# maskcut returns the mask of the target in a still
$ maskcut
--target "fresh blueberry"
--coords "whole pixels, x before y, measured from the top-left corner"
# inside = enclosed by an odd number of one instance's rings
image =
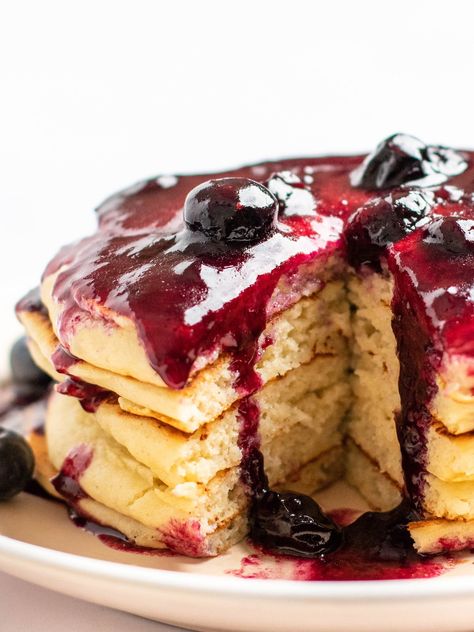
[[[12,380],[16,392],[18,396],[27,400],[31,400],[41,396],[47,386],[51,382],[51,378],[34,363],[26,343],[26,338],[22,337],[15,342],[10,353],[10,363]]]
[[[474,254],[474,220],[451,216],[439,218],[431,222],[425,227],[423,240],[425,243],[439,247],[449,253],[455,255]]]
[[[467,163],[461,155],[453,150],[436,146],[428,146],[417,138],[403,134],[395,134],[382,141],[372,153],[368,155],[361,165],[351,173],[351,184],[355,187],[376,190],[390,188],[410,183],[415,183],[426,186],[433,186],[446,182],[448,178],[461,173],[466,169]]]
[[[335,524],[331,518],[325,515],[317,503],[310,497],[292,492],[282,493],[267,491],[255,499],[252,506],[250,519],[252,540],[270,550],[274,550],[286,554],[305,557],[312,557],[326,554],[338,548],[342,542],[342,533],[340,528]]]
[[[378,265],[379,259],[388,245],[401,239],[407,234],[427,221],[427,217],[434,203],[434,196],[430,191],[409,190],[399,189],[384,197],[375,198],[356,211],[349,219],[345,237],[349,262],[356,268],[365,263]]]
[[[297,175],[290,171],[281,171],[273,174],[267,182],[267,187],[276,198],[278,200],[280,212],[288,216],[297,215],[313,215],[316,207],[316,201],[311,191],[307,188],[305,184]]]
[[[223,178],[208,181],[193,189],[186,198],[184,210],[184,220],[189,229],[201,232],[211,240],[231,242],[254,242],[267,236],[276,226],[278,207],[278,202],[269,190],[264,186],[252,180],[244,178]]]
[[[29,445],[22,436],[4,428],[0,427],[0,500],[8,500],[23,490],[31,479],[34,471],[34,458],[33,453]]]

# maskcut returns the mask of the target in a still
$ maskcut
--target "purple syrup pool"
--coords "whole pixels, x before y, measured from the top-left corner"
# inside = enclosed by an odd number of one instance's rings
[[[259,549],[257,552],[243,557],[239,568],[227,571],[229,575],[250,579],[290,579],[298,581],[354,581],[416,579],[437,577],[451,569],[456,563],[455,558],[448,556],[438,556],[434,558],[421,558],[403,563],[391,562],[374,562],[359,552],[351,551],[341,551],[330,556],[311,559],[305,559],[273,554]]]
[[[427,557],[417,555],[411,546],[407,545],[405,536],[402,536],[402,541],[386,542],[387,524],[398,527],[400,509],[380,515],[372,513],[365,514],[350,508],[339,508],[328,512],[331,517],[346,532],[346,542],[341,548],[329,554],[317,556],[311,559],[287,555],[250,543],[253,553],[246,555],[241,559],[239,568],[226,571],[231,575],[248,579],[290,579],[298,581],[356,581],[431,578],[436,577],[450,570],[458,561],[455,555],[450,554]],[[449,551],[448,547],[440,548],[440,552]],[[383,559],[379,556],[383,542]]]

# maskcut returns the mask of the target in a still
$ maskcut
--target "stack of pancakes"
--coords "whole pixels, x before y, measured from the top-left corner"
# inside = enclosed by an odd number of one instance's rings
[[[409,524],[418,551],[435,552],[469,546],[474,540],[474,373],[471,352],[453,351],[444,338],[445,324],[432,318],[430,292],[418,292],[405,246],[393,245],[388,265],[357,270],[348,265],[342,239],[346,222],[373,194],[351,187],[349,177],[362,157],[286,161],[239,170],[231,174],[266,182],[275,171],[292,172],[318,202],[312,216],[300,217],[294,209],[281,219],[280,239],[297,243],[307,258],[280,276],[265,304],[266,324],[255,336],[252,360],[252,387],[241,385],[229,342],[195,355],[187,379],[177,387],[164,379],[148,346],[142,322],[131,315],[129,295],[117,297],[131,286],[139,299],[141,275],[149,275],[150,265],[163,266],[174,247],[150,260],[150,236],[157,232],[162,243],[181,238],[183,197],[205,176],[146,182],[107,201],[99,211],[100,228],[96,235],[66,249],[44,274],[39,296],[30,295],[18,304],[18,314],[28,333],[30,349],[36,363],[61,384],[49,400],[45,437],[31,437],[38,464],[37,479],[54,494],[59,492],[79,512],[100,523],[115,527],[138,545],[169,548],[193,556],[215,555],[237,541],[248,531],[248,511],[252,493],[242,464],[249,446],[261,450],[270,486],[310,493],[344,475],[376,509],[389,509],[399,502],[406,485],[414,491],[423,520]],[[426,314],[418,310],[413,357],[421,358],[435,348],[437,361],[430,392],[423,393],[424,427],[412,443],[400,435],[412,422],[401,419],[414,413],[404,394],[419,376],[409,374],[409,349],[403,347],[404,331],[392,332],[394,297],[404,292],[401,282],[412,285],[402,303],[416,311],[416,302],[422,295]],[[206,289],[219,304],[215,321],[232,302],[226,298],[238,278],[215,274],[216,286]],[[114,257],[124,254],[114,240],[126,238],[133,267],[115,279]],[[185,250],[173,263],[174,284],[189,264]],[[182,323],[173,323],[160,336],[179,343]],[[262,268],[244,287],[255,286],[266,273]],[[411,476],[406,450],[422,474]],[[241,304],[237,315],[247,327],[249,318]],[[151,319],[168,306],[155,302]],[[199,268],[201,276],[213,266],[207,262]],[[473,177],[469,166],[465,182]],[[192,306],[192,292],[185,299]]]

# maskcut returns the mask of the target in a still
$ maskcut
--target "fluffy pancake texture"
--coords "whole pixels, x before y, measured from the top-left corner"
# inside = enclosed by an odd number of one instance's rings
[[[91,451],[91,462],[80,478],[81,487],[90,499],[149,528],[167,532],[170,524],[186,524],[190,521],[199,526],[203,549],[207,551],[209,538],[218,530],[245,519],[245,510],[248,500],[239,475],[240,451],[237,444],[238,436],[231,412],[198,435],[169,437],[159,425],[144,437],[142,425],[149,424],[151,420],[136,418],[135,425],[122,431],[124,412],[116,405],[104,402],[94,414],[85,412],[74,398],[54,393],[49,404],[46,429],[48,454],[53,467],[58,472],[70,453],[78,449]],[[273,485],[282,484],[288,477],[298,486],[310,492],[340,475],[340,456],[342,437],[338,430],[340,419],[347,407],[348,385],[338,382],[317,391],[311,391],[311,374],[305,375],[306,390],[300,385],[307,367],[300,367],[299,375],[283,377],[277,402],[273,401],[274,385],[269,383],[260,393],[262,415],[261,448],[266,464],[266,472]],[[288,406],[293,410],[292,425],[287,428]],[[290,377],[299,382],[300,394],[296,393]],[[321,412],[316,417],[308,412],[318,405]],[[221,443],[226,443],[226,452],[221,449]],[[144,438],[150,440],[147,447],[143,442]],[[241,534],[242,528],[236,528],[235,533]],[[284,393],[292,393],[289,401]],[[174,429],[174,435],[183,435]]]
[[[192,432],[201,425],[216,418],[242,395],[233,386],[235,376],[229,366],[229,361],[223,358],[199,373],[188,387],[178,391],[162,386],[155,385],[93,365],[83,360],[76,361],[68,369],[68,374],[118,394],[119,404],[124,410],[164,420],[169,424],[187,432]],[[326,285],[321,291],[303,299],[271,321],[261,338],[269,337],[275,341],[264,350],[255,367],[263,384],[301,365],[309,362],[317,355],[335,355],[344,350],[350,329],[349,312],[342,282],[333,282]],[[36,311],[20,311],[19,316],[32,340],[49,364],[42,363],[43,368],[56,380],[59,376],[51,362],[51,358],[59,343],[52,329],[49,318],[43,313]],[[108,344],[119,344],[119,339],[113,338]],[[103,342],[97,342],[97,348],[103,350]]]
[[[247,527],[248,496],[240,475],[242,418],[238,393],[226,391],[229,370],[221,360],[203,369],[195,380],[201,385],[180,391],[148,384],[80,361],[73,362],[66,375],[57,372],[52,361],[58,342],[47,315],[38,310],[25,311],[19,314],[30,336],[29,346],[35,361],[56,380],[63,382],[71,376],[113,390],[93,412],[85,412],[76,398],[56,393],[51,397],[46,420],[47,453],[53,471],[57,473],[77,449],[91,453],[91,462],[79,479],[83,495],[75,504],[80,511],[119,529],[136,544],[150,546],[171,546],[176,550],[190,553],[185,543],[191,524],[195,540],[201,542],[193,555],[215,554],[241,538]],[[271,321],[267,333],[275,341],[263,353],[260,361],[262,386],[252,397],[252,402],[259,410],[258,442],[265,461],[265,470],[271,484],[310,493],[340,477],[342,472],[342,438],[341,423],[351,403],[351,392],[347,377],[349,357],[350,316],[343,281],[332,282],[285,310]],[[152,411],[142,406],[144,389],[164,391],[171,401],[201,397],[204,404],[217,392],[217,402],[226,401],[226,405],[211,409],[199,424],[180,423],[159,410]],[[40,479],[44,483],[48,468],[41,458]],[[213,384],[214,390],[204,389],[207,380]],[[131,398],[124,403],[124,393]]]

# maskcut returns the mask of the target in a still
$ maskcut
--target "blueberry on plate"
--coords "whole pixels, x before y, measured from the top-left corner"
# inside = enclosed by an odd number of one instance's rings
[[[429,146],[415,137],[404,134],[394,134],[380,143],[372,153],[367,156],[360,166],[353,171],[350,177],[352,186],[372,190],[386,189],[412,183],[427,186],[434,186],[446,182],[448,178],[462,173],[467,168],[467,163],[461,155],[453,150],[438,146]]]
[[[248,242],[254,242],[263,239],[276,227],[278,208],[278,201],[265,186],[247,178],[230,177],[210,180],[194,188],[187,196],[184,209],[184,221],[189,229],[203,233],[208,238],[215,241],[223,241],[231,243]]]
[[[291,492],[283,493],[268,491],[255,499],[251,512],[251,536],[253,541],[271,550],[290,555],[305,557],[312,557],[324,555],[337,549],[342,543],[342,531],[329,516],[327,516],[313,499],[305,495]]]
[[[40,396],[52,379],[34,363],[26,343],[26,338],[22,337],[16,341],[12,347],[10,354],[10,360],[11,374],[14,387],[17,394],[24,397],[33,399]]]
[[[24,490],[33,475],[35,463],[33,453],[29,445],[22,436],[7,429],[0,427],[0,500],[7,500]]]

